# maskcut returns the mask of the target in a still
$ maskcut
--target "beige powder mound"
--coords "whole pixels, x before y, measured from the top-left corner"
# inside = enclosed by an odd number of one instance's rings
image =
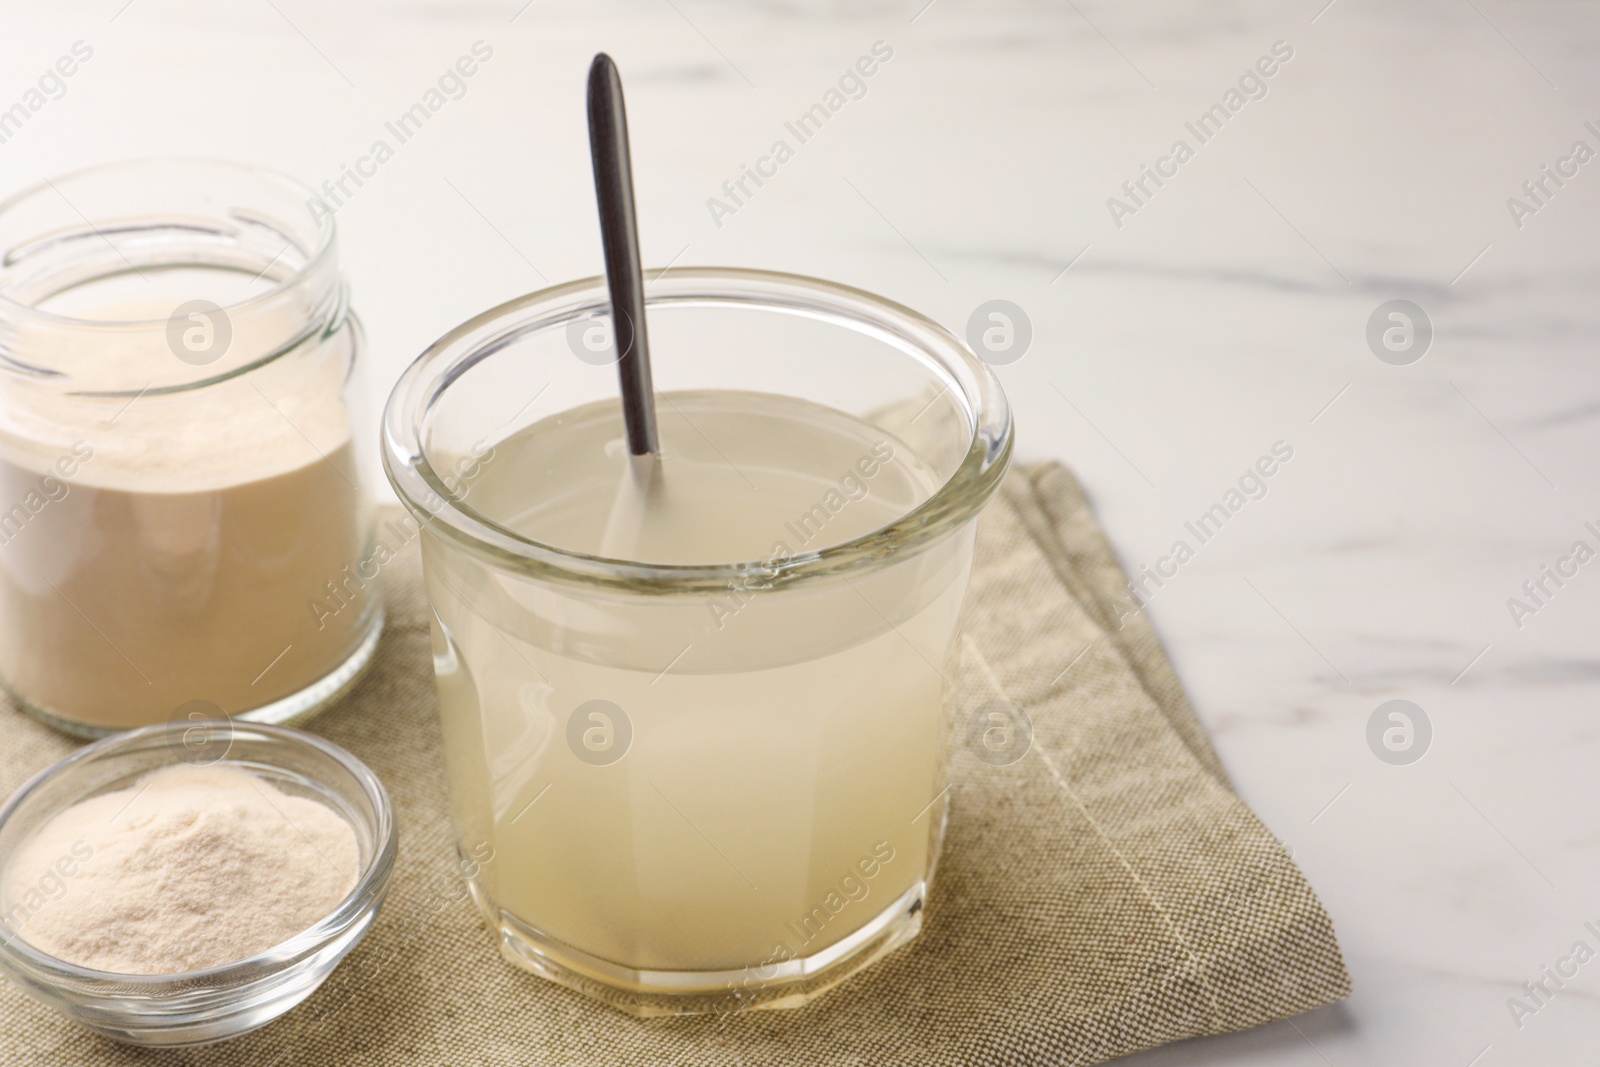
[[[130,788],[95,797],[68,808],[50,821],[7,867],[0,901],[24,939],[40,950],[84,967],[126,974],[175,974],[234,962],[281,943],[327,916],[356,883],[359,851],[353,827],[329,806],[307,798],[287,795],[262,778],[232,765],[179,765],[152,773]]]

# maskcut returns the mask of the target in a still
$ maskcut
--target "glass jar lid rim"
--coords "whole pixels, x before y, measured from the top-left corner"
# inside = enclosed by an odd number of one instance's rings
[[[89,176],[161,165],[215,168],[272,182],[296,193],[307,205],[319,199],[315,191],[298,179],[274,169],[241,162],[200,156],[148,156],[95,164],[41,180],[0,200],[0,218],[31,198],[49,191],[59,193],[58,185]],[[295,287],[323,267],[335,248],[336,223],[331,210],[317,221],[317,240],[296,268],[264,290],[224,306],[223,310],[231,315],[241,315],[269,303]],[[49,326],[77,329],[118,329],[165,326],[165,319],[138,319],[128,320],[88,319],[45,311],[34,305],[13,300],[0,290],[0,315],[33,320]],[[93,229],[95,223],[85,219]]]

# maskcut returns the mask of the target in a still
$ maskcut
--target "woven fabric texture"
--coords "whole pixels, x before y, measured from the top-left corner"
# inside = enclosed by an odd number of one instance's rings
[[[229,1067],[329,1064],[404,1067],[438,1064],[774,1065],[1087,1065],[1179,1039],[1243,1029],[1339,1000],[1351,987],[1329,917],[1287,852],[1237,796],[1144,615],[1128,613],[1124,575],[1076,480],[1064,466],[1017,467],[981,520],[958,694],[961,710],[1004,698],[1025,707],[1035,728],[1032,749],[1016,764],[994,768],[955,743],[949,829],[921,936],[802,1010],[640,1021],[502,963],[456,872],[416,544],[385,569],[390,619],[374,666],[351,696],[307,726],[366,760],[392,792],[402,851],[388,902],[370,934],[316,994],[281,1020],[229,1044],[159,1054],[122,1048],[78,1027],[0,981],[0,1065],[201,1064]],[[13,708],[4,708],[0,793],[7,794],[74,745]]]

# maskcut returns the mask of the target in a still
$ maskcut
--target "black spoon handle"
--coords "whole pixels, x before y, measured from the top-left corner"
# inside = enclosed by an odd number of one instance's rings
[[[619,353],[618,367],[629,448],[634,456],[659,452],[652,379],[647,342],[643,283],[623,89],[616,65],[605,52],[595,55],[589,73],[587,99],[591,151],[611,306],[615,350]]]

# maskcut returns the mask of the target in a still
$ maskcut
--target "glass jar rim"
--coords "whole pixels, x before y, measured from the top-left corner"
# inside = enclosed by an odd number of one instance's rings
[[[775,585],[850,572],[924,547],[974,518],[1003,480],[1013,450],[1013,425],[1009,406],[995,373],[946,328],[914,310],[858,288],[797,274],[743,268],[673,267],[654,275],[646,288],[646,305],[724,303],[831,320],[880,337],[921,361],[943,379],[941,392],[956,391],[968,417],[972,437],[956,469],[927,499],[887,525],[850,540],[781,558],[709,564],[662,564],[612,558],[565,549],[523,536],[468,509],[429,463],[422,433],[431,407],[468,369],[528,334],[610,307],[605,278],[591,277],[536,291],[489,309],[448,332],[413,361],[396,384],[384,410],[382,456],[385,471],[398,496],[424,527],[496,568],[538,579],[643,594],[715,593],[755,577]]]
[[[0,200],[0,219],[33,197],[52,190],[61,196],[58,185],[86,177],[153,166],[184,166],[227,171],[275,184],[294,193],[308,205],[319,198],[311,187],[293,177],[268,167],[208,157],[175,155],[139,157],[96,164],[44,179]],[[230,315],[241,315],[267,305],[321,270],[335,248],[336,224],[332,211],[317,220],[317,241],[297,267],[264,290],[222,307]],[[76,329],[110,329],[147,328],[165,323],[165,319],[106,320],[81,318],[42,310],[33,305],[11,299],[0,290],[0,315],[32,320],[47,326]],[[95,223],[85,218],[92,229]]]

